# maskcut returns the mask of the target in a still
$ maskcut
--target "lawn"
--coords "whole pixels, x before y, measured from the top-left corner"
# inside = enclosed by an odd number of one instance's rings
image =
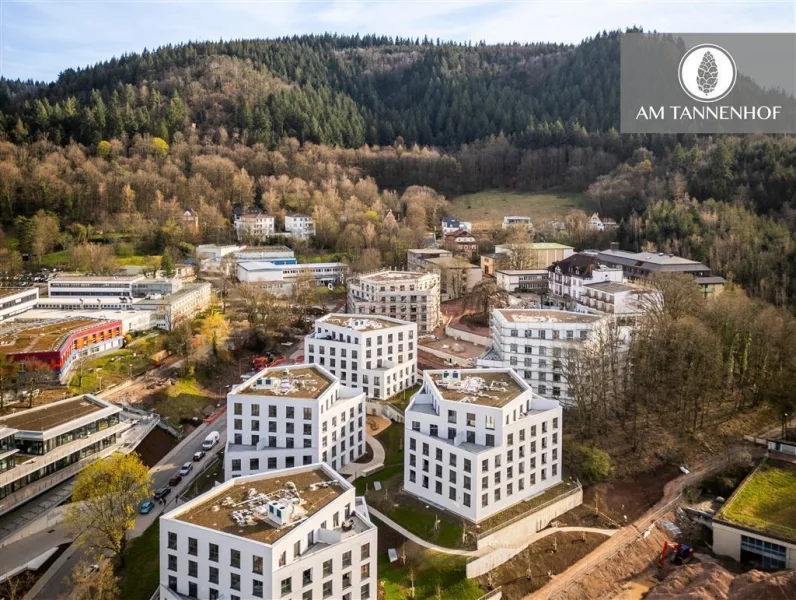
[[[120,591],[119,600],[137,600],[150,598],[159,583],[159,525],[157,519],[143,534],[131,542],[125,553],[125,566],[117,569]]]
[[[784,536],[796,540],[796,469],[796,465],[780,462],[765,462],[745,480],[715,517],[716,519]]]
[[[422,382],[418,382],[417,384],[391,397],[387,401],[388,403],[402,411],[405,411],[413,396],[420,388],[422,386]]]
[[[104,389],[111,385],[118,384],[129,379],[130,375],[134,377],[142,373],[152,366],[148,350],[151,341],[147,340],[146,344],[130,349],[126,348],[97,358],[86,362],[82,367],[82,376],[80,375],[81,367],[77,367],[75,374],[70,382],[71,392],[75,394],[96,392],[99,388],[100,380]]]
[[[224,482],[224,450],[216,454],[217,460],[195,479],[190,488],[183,493],[184,500],[192,499],[203,493],[212,489],[216,481]]]
[[[554,220],[560,220],[574,209],[588,210],[587,201],[583,194],[563,191],[550,191],[529,193],[495,190],[489,190],[457,197],[453,201],[453,215],[461,220],[472,222],[474,230],[489,230],[502,228],[502,217],[511,215],[530,216],[535,226],[539,228]]]
[[[390,480],[397,476],[402,480],[404,457],[402,447],[404,436],[404,424],[392,423],[389,427],[377,435],[376,438],[383,446],[385,450],[385,464],[383,470],[368,477],[362,478],[358,478],[355,482],[358,495],[365,493],[366,483],[369,490],[373,490],[373,482]]]
[[[133,256],[116,258],[121,266],[133,266],[142,267],[147,266],[153,262],[151,261],[159,261],[162,257],[159,255],[137,255]]]
[[[67,251],[65,250],[49,253],[42,256],[40,262],[40,267],[51,268],[61,266],[65,266],[67,263]]]
[[[475,600],[481,597],[484,592],[474,580],[468,580],[465,573],[466,557],[446,555],[424,549],[411,542],[406,542],[407,565],[403,565],[400,560],[390,564],[387,550],[394,546],[400,557],[400,545],[403,538],[400,534],[395,534],[376,518],[372,519],[379,528],[378,576],[385,590],[386,600],[437,600],[437,586],[439,586],[442,600]],[[415,596],[412,596],[411,587],[410,568],[414,576]]]
[[[174,385],[170,385],[156,395],[154,407],[160,416],[174,426],[179,427],[182,418],[204,417],[203,410],[208,405],[216,406],[217,400],[209,395],[207,391],[193,378],[183,378],[177,380]]]

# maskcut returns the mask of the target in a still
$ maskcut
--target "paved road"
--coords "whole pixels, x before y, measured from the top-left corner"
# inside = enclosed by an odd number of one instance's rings
[[[383,446],[376,438],[366,434],[366,439],[367,443],[371,448],[373,452],[373,458],[367,463],[348,463],[339,470],[340,474],[345,475],[357,475],[368,469],[384,464],[386,454]]]
[[[194,463],[194,469],[179,485],[173,488],[166,505],[156,504],[155,509],[147,515],[139,515],[134,528],[129,537],[132,539],[142,534],[163,512],[171,510],[176,506],[178,496],[184,492],[224,446],[226,441],[226,420],[223,416],[211,425],[203,425],[186,438],[155,466],[151,470],[155,489],[167,485],[170,478],[183,463],[191,461],[193,455],[200,447],[207,434],[212,431],[218,431],[222,436],[211,452],[206,455],[199,463]],[[75,565],[86,558],[83,549],[72,546],[58,559],[43,577],[27,598],[35,598],[39,600],[53,600],[66,591],[65,580],[68,580]],[[55,536],[64,536],[68,535],[61,525],[50,535]],[[53,545],[42,538],[43,544],[48,546],[42,552]]]

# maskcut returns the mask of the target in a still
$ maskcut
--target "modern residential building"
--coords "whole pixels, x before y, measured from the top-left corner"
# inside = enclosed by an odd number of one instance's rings
[[[147,279],[142,275],[118,276],[95,276],[75,274],[60,274],[48,281],[48,297],[62,296],[85,297],[112,297],[116,298],[123,297],[134,298],[134,285]]]
[[[511,254],[516,251],[522,254],[522,261],[527,264],[514,266],[518,268],[544,268],[552,264],[553,262],[562,260],[570,256],[574,253],[574,248],[559,243],[537,242],[533,243],[513,244],[504,244],[495,246],[495,254],[505,254],[505,264],[502,258],[498,259],[499,266],[502,268],[511,268]]]
[[[37,287],[19,288],[12,288],[0,288],[0,322],[17,315],[25,312],[35,307],[39,297],[39,291]]]
[[[416,323],[420,335],[431,333],[440,322],[440,276],[435,273],[424,273],[404,271],[379,271],[350,279],[347,286],[347,313],[356,314],[386,316]]]
[[[371,522],[364,497],[356,497],[354,486],[326,465],[313,464],[301,467],[251,475],[228,481],[181,505],[160,518],[160,599],[165,600],[182,600],[189,598],[216,600],[288,599],[293,600],[376,600],[378,592],[377,575],[377,527]]]
[[[330,314],[317,319],[314,324],[314,332],[305,337],[305,363],[319,365],[338,378],[343,385],[363,391],[368,398],[385,400],[398,393],[413,386],[417,376],[417,323],[386,317],[373,317],[369,315],[339,314]]]
[[[366,396],[363,391],[342,385],[338,379],[324,368],[316,364],[265,369],[229,391],[227,405],[228,439],[225,457],[225,478],[324,462],[336,469],[356,460],[365,453],[364,421]]]
[[[274,217],[261,213],[243,214],[235,219],[235,227],[237,239],[244,242],[261,241],[266,241],[276,233]]]
[[[452,252],[448,250],[431,248],[429,249],[411,249],[407,251],[407,264],[410,271],[437,273],[440,277],[440,298],[442,302],[457,299],[468,293],[476,285],[482,280],[482,273],[479,267],[460,257],[454,257]]]
[[[478,243],[476,239],[472,234],[465,230],[459,229],[444,236],[444,244],[447,249],[451,250],[454,256],[459,256],[469,260],[475,256],[478,252]]]
[[[549,276],[549,290],[552,295],[561,299],[579,302],[585,286],[593,283],[606,282],[622,283],[624,278],[623,271],[621,267],[609,267],[600,263],[599,258],[593,254],[577,253],[559,261],[554,262],[548,268]]]
[[[410,271],[427,271],[432,263],[430,261],[434,259],[439,259],[452,258],[453,254],[450,250],[434,248],[422,248],[418,249],[411,249],[407,250],[407,266]]]
[[[529,231],[533,231],[533,226],[531,218],[527,216],[503,216],[502,228],[505,229],[517,226],[523,226]]]
[[[312,217],[298,213],[294,213],[285,215],[285,230],[295,239],[306,240],[315,235],[315,225]]]
[[[411,401],[405,413],[404,468],[404,489],[425,501],[456,514],[476,524],[561,482],[562,410],[558,402],[544,399],[533,393],[529,385],[511,369],[463,369],[442,371],[426,370],[423,374],[422,387]]]
[[[579,304],[587,309],[607,314],[626,315],[638,314],[644,311],[648,306],[646,301],[650,294],[656,294],[653,291],[636,285],[606,281],[584,285]]]
[[[297,280],[304,274],[309,274],[314,278],[316,285],[333,286],[345,283],[349,268],[344,262],[297,264],[276,264],[272,262],[258,261],[244,261],[237,264],[237,274],[239,281],[260,284],[273,293],[280,295],[290,293]]]
[[[705,296],[709,297],[721,293],[723,287],[726,282],[723,278],[713,275],[709,267],[699,262],[660,252],[629,252],[618,249],[618,243],[613,242],[608,250],[600,251],[598,257],[600,262],[609,266],[619,267],[623,269],[625,277],[629,279],[650,279],[655,273],[670,272],[676,272],[688,274],[696,278],[697,283]]]
[[[714,515],[712,520],[713,540],[713,550],[716,554],[730,557],[743,564],[766,569],[796,569],[796,524],[793,519],[792,512],[794,499],[792,482],[796,479],[796,465],[790,462],[766,459],[746,478]]]
[[[32,321],[8,321],[0,326],[0,354],[15,362],[19,363],[24,377],[25,360],[35,359],[48,365],[53,378],[65,384],[71,376],[73,367],[78,359],[119,348],[123,345],[122,325],[120,321],[107,321],[82,317],[70,317],[63,319]]]
[[[604,316],[559,310],[533,309],[493,309],[490,322],[493,347],[476,362],[480,368],[513,368],[539,395],[566,403],[571,400],[564,370],[566,357],[569,351],[588,339],[591,333],[600,323]]]
[[[519,269],[515,270],[505,269],[498,269],[494,274],[499,288],[510,293],[533,293],[542,295],[548,292],[548,273],[546,269]]]
[[[0,515],[8,512],[74,475],[90,463],[115,451],[122,432],[130,428],[131,423],[120,419],[121,408],[88,394],[13,413],[0,418]]]
[[[460,229],[470,232],[472,231],[472,222],[462,221],[454,217],[447,216],[441,218],[441,233],[443,237]]]

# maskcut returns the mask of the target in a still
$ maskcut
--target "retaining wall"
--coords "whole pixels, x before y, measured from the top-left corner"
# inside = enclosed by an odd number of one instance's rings
[[[445,329],[446,335],[452,338],[466,341],[471,343],[489,348],[493,345],[493,339],[489,336],[480,335],[470,331],[459,329],[449,324]]]

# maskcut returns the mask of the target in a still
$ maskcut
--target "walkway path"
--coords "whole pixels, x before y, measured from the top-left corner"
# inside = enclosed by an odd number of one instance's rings
[[[445,554],[463,556],[482,556],[493,551],[495,547],[491,545],[477,550],[468,550],[454,549],[438,546],[427,541],[410,532],[371,506],[368,506],[368,512],[399,533],[403,535],[411,541],[428,549]],[[611,537],[620,530],[612,529],[606,529],[587,527],[569,526],[567,527],[549,527],[529,537],[526,546],[552,534],[562,532],[580,532],[593,533],[605,535]]]
[[[339,469],[341,475],[353,475],[352,481],[363,474],[364,470],[379,466],[383,466],[386,454],[382,444],[374,437],[367,435],[366,441],[373,453],[373,458],[367,463],[349,463]]]

